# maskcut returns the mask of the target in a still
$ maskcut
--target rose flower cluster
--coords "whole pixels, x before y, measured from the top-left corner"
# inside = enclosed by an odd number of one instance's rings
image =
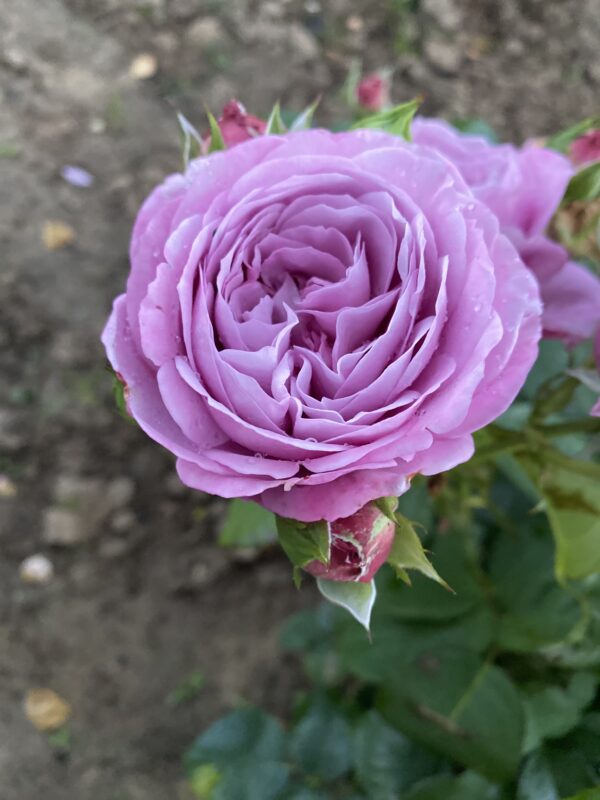
[[[501,415],[515,398],[536,358],[541,333],[574,342],[593,335],[600,315],[600,282],[584,267],[569,261],[567,253],[544,233],[573,171],[567,158],[533,144],[519,149],[460,134],[441,121],[416,119],[410,142],[381,131],[361,129],[338,133],[314,129],[273,136],[240,106],[229,104],[220,123],[227,148],[198,158],[153,191],[140,210],[131,240],[131,269],[125,293],[117,298],[102,338],[111,364],[124,384],[128,411],[150,437],[176,455],[179,478],[188,486],[224,497],[252,499],[281,516],[307,523],[324,520],[332,523],[332,579],[368,581],[385,558],[393,537],[384,524],[381,548],[365,561],[373,500],[406,492],[414,474],[435,475],[471,458],[474,432]]]

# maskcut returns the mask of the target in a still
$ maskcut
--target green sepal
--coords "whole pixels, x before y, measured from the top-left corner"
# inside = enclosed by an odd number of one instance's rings
[[[410,577],[407,571],[400,567],[395,567],[396,578],[400,580],[408,586],[412,586],[412,582]]]
[[[182,153],[184,168],[185,170],[192,159],[196,158],[202,155],[203,141],[199,133],[196,129],[187,119],[184,115],[178,112],[177,117],[182,133]]]
[[[297,590],[300,590],[303,580],[303,573],[301,568],[297,566],[293,567],[292,577],[293,583]]]
[[[277,530],[280,544],[290,560],[295,567],[301,568],[316,560],[328,567],[330,556],[330,537],[329,524],[323,520],[312,523],[304,523],[292,519],[276,516]]]
[[[228,503],[222,527],[218,536],[218,544],[223,547],[246,548],[258,548],[266,546],[277,540],[277,534],[274,514],[255,502],[241,500],[236,498]]]
[[[357,89],[361,79],[363,68],[361,59],[357,58],[353,58],[350,63],[346,79],[342,88],[342,96],[345,102],[351,109],[355,110],[358,108],[357,93]]]
[[[374,581],[367,582],[351,581],[335,581],[317,578],[317,586],[322,595],[329,601],[345,609],[369,632],[370,626],[370,618],[376,598],[376,586]]]
[[[567,187],[563,200],[563,204],[569,204],[576,201],[590,201],[595,200],[600,197],[600,161],[597,161],[585,167],[576,173],[571,179]]]
[[[320,102],[321,98],[320,96],[306,108],[296,116],[290,126],[290,130],[292,132],[310,129],[312,126],[313,118],[316,110]]]
[[[207,110],[207,116],[210,128],[210,144],[208,148],[208,153],[224,150],[226,149],[226,147],[221,130],[217,121],[210,111]]]
[[[113,391],[115,400],[115,404],[120,415],[127,421],[135,425],[135,421],[128,410],[126,400],[126,385],[118,376],[114,371],[113,374]]]
[[[410,101],[399,105],[387,111],[380,112],[366,117],[359,120],[351,126],[351,130],[362,129],[378,129],[383,131],[403,138],[409,142],[411,139],[411,134],[410,127],[417,110],[422,102],[422,98],[418,97]]]
[[[410,583],[409,577],[406,570],[413,569],[419,571],[424,575],[440,584],[445,588],[452,591],[448,584],[442,579],[429,560],[418,535],[415,530],[413,523],[400,513],[395,513],[396,529],[394,541],[387,561],[395,571],[398,578]]]
[[[600,127],[600,115],[586,118],[561,132],[550,137],[546,141],[545,146],[549,148],[563,153],[567,152],[570,145],[573,141],[587,132]]]
[[[274,106],[268,118],[265,131],[265,135],[276,134],[283,134],[287,132],[287,129],[282,119],[280,105],[279,101],[277,101]]]
[[[396,522],[395,512],[398,506],[398,498],[394,496],[392,497],[382,497],[372,502],[389,520]]]

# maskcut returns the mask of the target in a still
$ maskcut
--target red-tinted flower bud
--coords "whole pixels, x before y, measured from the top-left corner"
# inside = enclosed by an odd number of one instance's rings
[[[360,105],[367,110],[373,112],[380,112],[389,102],[389,80],[379,73],[373,73],[362,78],[357,87],[356,92],[357,100]]]
[[[372,503],[366,505],[350,517],[339,519],[330,525],[330,562],[328,567],[318,561],[311,562],[305,568],[311,575],[334,581],[354,581],[369,582],[389,556],[395,533],[395,524]]]
[[[569,152],[572,162],[578,165],[588,163],[600,159],[600,129],[595,129],[589,131],[576,139],[571,143]]]
[[[256,136],[264,134],[266,127],[266,122],[261,119],[247,113],[243,105],[238,100],[231,100],[224,107],[218,120],[218,124],[220,129],[226,146],[230,147],[252,138]]]

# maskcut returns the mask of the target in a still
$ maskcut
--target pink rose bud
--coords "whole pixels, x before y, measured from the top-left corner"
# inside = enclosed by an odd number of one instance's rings
[[[594,129],[575,139],[571,144],[569,153],[572,161],[578,165],[588,163],[600,159],[600,129]]]
[[[379,73],[373,73],[362,78],[357,87],[356,94],[358,103],[367,110],[373,112],[380,112],[389,102],[389,81]]]
[[[387,559],[391,549],[395,533],[395,523],[370,502],[351,516],[339,519],[331,523],[330,562],[329,567],[316,560],[306,565],[305,570],[314,576],[334,581],[352,581],[369,582]]]
[[[252,115],[246,113],[244,106],[238,101],[233,99],[225,105],[218,120],[218,124],[226,146],[230,147],[259,135],[264,134],[266,127],[266,122]]]

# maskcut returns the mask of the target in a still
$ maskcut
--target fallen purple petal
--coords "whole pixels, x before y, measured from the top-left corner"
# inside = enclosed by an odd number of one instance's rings
[[[68,183],[79,188],[89,188],[94,185],[95,179],[93,175],[83,168],[71,165],[65,165],[61,170],[61,177]]]

